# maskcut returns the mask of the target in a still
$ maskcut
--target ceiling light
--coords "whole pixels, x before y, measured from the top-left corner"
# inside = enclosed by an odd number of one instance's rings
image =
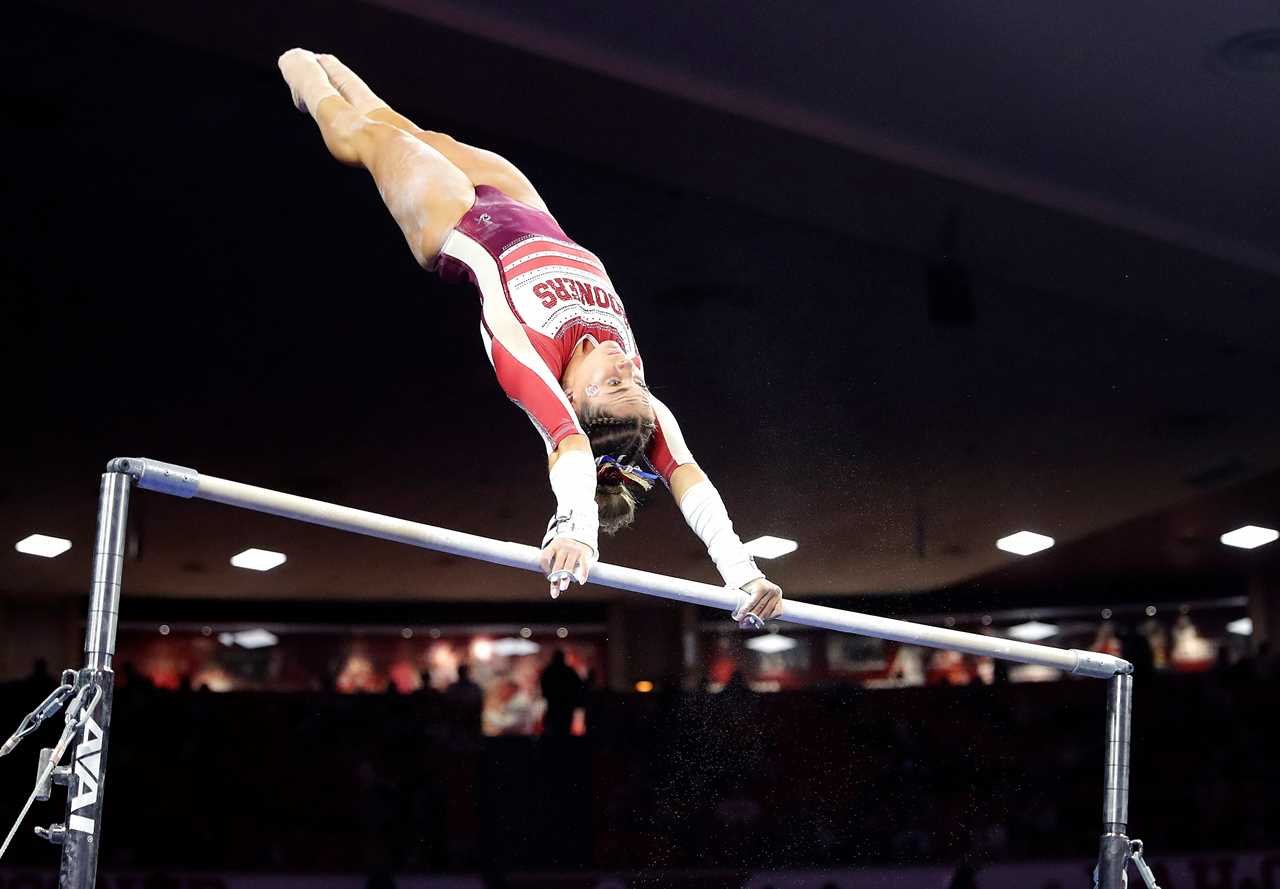
[[[234,642],[245,649],[256,649],[274,646],[279,642],[278,637],[264,629],[259,628],[234,633]]]
[[[493,641],[491,649],[494,655],[501,656],[519,656],[533,654],[540,650],[540,645],[528,639],[513,637],[507,637]]]
[[[758,558],[774,559],[790,553],[796,550],[798,545],[795,541],[770,535],[765,535],[747,542],[745,546],[751,555]]]
[[[654,685],[651,681],[645,680],[640,680],[635,683],[635,691],[642,693],[648,693],[653,691]]]
[[[232,566],[260,571],[270,570],[284,563],[287,557],[283,553],[253,548],[242,551],[230,559]]]
[[[71,548],[71,542],[66,539],[40,534],[33,534],[14,544],[15,548],[22,553],[49,558],[53,558],[65,552]]]
[[[1223,544],[1244,549],[1253,549],[1274,541],[1280,536],[1280,532],[1269,528],[1248,525],[1221,535],[1220,540]]]
[[[1033,554],[1052,547],[1055,542],[1053,538],[1030,531],[1021,531],[997,540],[996,546],[1001,550],[1024,556]]]
[[[238,646],[248,649],[254,649],[274,646],[279,642],[278,637],[264,629],[259,628],[234,633],[226,632],[218,634],[218,641],[223,645],[229,647]]]
[[[1058,626],[1037,621],[1030,621],[1007,628],[1007,635],[1011,638],[1021,641],[1034,642],[1049,638],[1058,634],[1059,630]]]
[[[1244,636],[1251,636],[1253,632],[1253,624],[1250,617],[1245,617],[1228,623],[1226,628],[1229,633]]]
[[[565,627],[559,627],[556,631],[557,638],[563,639],[568,636],[568,629]]]
[[[797,641],[793,638],[774,633],[749,638],[745,643],[747,648],[765,654],[779,653],[796,647]]]

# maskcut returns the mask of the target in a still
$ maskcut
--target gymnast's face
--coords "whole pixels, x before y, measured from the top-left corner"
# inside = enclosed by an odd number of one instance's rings
[[[640,371],[615,342],[606,340],[586,354],[568,388],[572,402],[579,411],[590,409],[602,411],[612,416],[625,417],[641,417],[652,420],[654,415],[649,393]]]

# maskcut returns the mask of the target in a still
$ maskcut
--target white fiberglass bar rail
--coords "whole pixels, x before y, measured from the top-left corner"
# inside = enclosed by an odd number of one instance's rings
[[[208,476],[187,468],[141,458],[121,458],[110,463],[107,470],[131,475],[141,488],[188,498],[192,497],[525,570],[541,573],[538,547],[500,541]],[[1096,652],[1058,648],[891,619],[787,599],[781,620],[796,624],[1059,669],[1073,674],[1105,678],[1131,672],[1133,666],[1120,658]],[[745,601],[743,593],[725,588],[600,562],[593,570],[589,581],[612,587],[733,612]]]

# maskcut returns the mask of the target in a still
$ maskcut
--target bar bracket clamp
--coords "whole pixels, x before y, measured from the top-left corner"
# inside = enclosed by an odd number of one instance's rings
[[[197,494],[200,473],[195,469],[146,458],[115,458],[107,464],[106,471],[123,473],[133,478],[140,488],[155,491],[189,499]]]

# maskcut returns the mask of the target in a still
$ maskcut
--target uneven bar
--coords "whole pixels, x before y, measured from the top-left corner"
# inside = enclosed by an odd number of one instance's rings
[[[304,522],[540,573],[538,548],[518,543],[500,541],[204,475],[192,469],[143,458],[120,458],[109,463],[108,470],[129,474],[141,488],[183,497],[202,499]],[[891,619],[787,599],[781,620],[796,624],[1059,669],[1077,675],[1105,678],[1132,672],[1131,663],[1114,656],[1082,650],[1058,648]],[[590,582],[635,592],[734,612],[746,600],[741,592],[707,584],[601,563],[591,573]]]

